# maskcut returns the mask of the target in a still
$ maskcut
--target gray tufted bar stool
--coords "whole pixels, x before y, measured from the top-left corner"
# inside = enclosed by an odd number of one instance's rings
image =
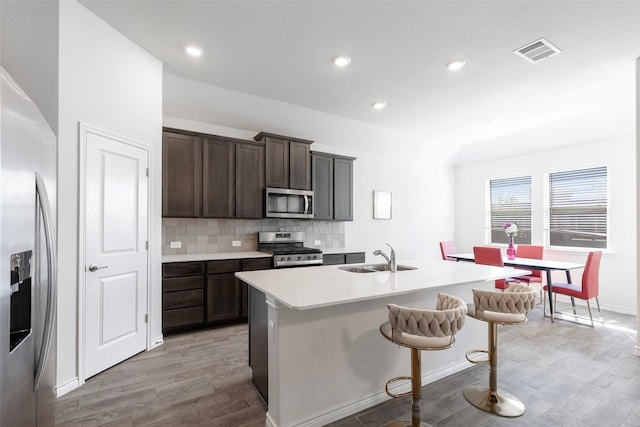
[[[467,401],[479,409],[505,417],[518,417],[525,413],[525,406],[519,399],[507,392],[497,388],[497,324],[510,325],[526,323],[527,314],[535,305],[535,291],[528,286],[519,284],[512,284],[505,292],[498,291],[473,289],[474,306],[469,306],[468,315],[473,318],[488,322],[488,350],[474,350],[467,352],[466,359],[475,364],[486,363],[490,364],[489,388],[478,386],[467,387],[464,391],[464,395]],[[488,353],[488,360],[472,360],[469,356],[475,353]]]
[[[439,293],[435,310],[410,308],[391,304],[387,304],[389,320],[380,326],[380,332],[385,338],[394,343],[411,349],[411,376],[396,377],[388,381],[385,387],[386,394],[394,398],[412,395],[412,420],[393,421],[389,426],[393,427],[408,426],[416,427],[429,425],[420,420],[422,378],[420,350],[442,350],[452,347],[455,342],[454,335],[463,327],[467,312],[467,304],[457,297]],[[411,391],[399,394],[394,394],[389,391],[389,385],[398,380],[411,380]]]

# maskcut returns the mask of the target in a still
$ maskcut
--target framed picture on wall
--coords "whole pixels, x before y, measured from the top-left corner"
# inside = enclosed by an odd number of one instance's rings
[[[392,215],[392,193],[383,191],[374,191],[373,204],[373,219],[391,219]]]

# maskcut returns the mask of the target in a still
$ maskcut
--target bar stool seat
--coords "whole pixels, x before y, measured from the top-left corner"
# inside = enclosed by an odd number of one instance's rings
[[[421,421],[420,413],[421,403],[421,378],[422,377],[420,350],[442,350],[452,347],[455,342],[455,334],[463,327],[467,312],[467,304],[459,298],[450,295],[439,293],[435,310],[411,308],[391,304],[387,304],[389,320],[380,326],[380,333],[387,339],[395,344],[406,347],[411,349],[411,376],[394,377],[385,384],[385,391],[390,397],[397,398],[412,395],[412,419],[395,421],[387,425],[392,427],[409,426],[416,427],[429,425]],[[389,386],[397,380],[411,380],[411,391],[399,394],[389,392]]]
[[[474,305],[468,307],[468,316],[488,323],[488,350],[470,350],[466,355],[468,361],[477,364],[490,364],[490,370],[489,387],[475,386],[466,388],[463,393],[468,402],[481,410],[505,417],[517,417],[523,415],[525,411],[525,406],[519,399],[507,392],[497,388],[497,324],[514,325],[526,322],[528,313],[535,305],[535,291],[526,285],[518,284],[511,284],[509,288],[504,292],[488,290],[473,289]],[[477,353],[484,353],[488,355],[488,359],[484,360],[471,359],[471,355]]]

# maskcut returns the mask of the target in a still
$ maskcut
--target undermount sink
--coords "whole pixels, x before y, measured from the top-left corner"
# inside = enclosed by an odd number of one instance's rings
[[[339,269],[350,272],[359,273],[372,273],[376,271],[376,270],[366,268],[366,266],[364,267],[358,267],[345,266],[341,267],[338,267]]]
[[[384,262],[380,264],[374,264],[359,266],[348,266],[338,267],[339,269],[350,272],[357,273],[368,273],[386,271],[390,271],[390,266]],[[397,265],[397,271],[414,270],[418,268],[404,265]]]
[[[384,263],[382,264],[367,265],[363,268],[365,268],[377,271],[388,271],[390,270],[390,266],[388,264]],[[397,271],[415,270],[417,267],[408,266],[404,265],[397,265]]]

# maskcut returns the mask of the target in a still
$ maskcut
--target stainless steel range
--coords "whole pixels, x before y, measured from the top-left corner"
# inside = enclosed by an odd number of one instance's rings
[[[258,239],[258,250],[267,253],[273,254],[273,267],[280,267],[305,266],[314,265],[323,265],[323,260],[322,251],[317,248],[310,248],[304,247],[304,232],[294,232],[280,231],[278,232],[259,232]]]

